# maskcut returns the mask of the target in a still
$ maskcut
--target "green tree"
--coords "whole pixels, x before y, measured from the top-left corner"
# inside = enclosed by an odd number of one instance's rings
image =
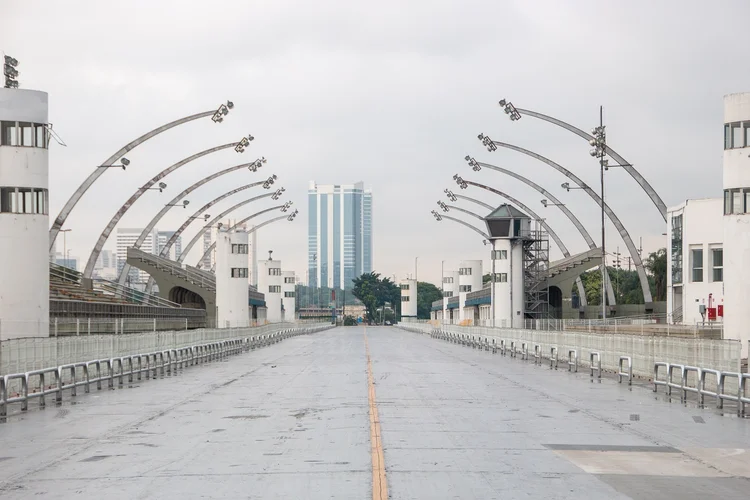
[[[649,272],[653,280],[652,294],[655,301],[666,301],[667,267],[667,255],[666,248],[661,248],[654,252],[650,253],[644,263],[645,267]]]
[[[417,315],[418,319],[429,319],[433,302],[442,299],[442,291],[432,283],[422,282],[418,282],[417,299]]]
[[[352,295],[362,302],[366,309],[366,313],[368,321],[375,321],[380,318],[378,312],[386,303],[390,303],[398,316],[400,309],[400,288],[388,278],[381,279],[379,273],[373,272],[363,274],[353,280]]]

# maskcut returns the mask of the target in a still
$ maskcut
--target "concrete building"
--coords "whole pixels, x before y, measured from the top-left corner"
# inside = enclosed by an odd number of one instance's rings
[[[2,323],[2,339],[49,335],[49,255],[48,134],[48,94],[40,91],[0,88],[0,251],[4,264],[3,276],[0,280],[0,319]]]
[[[119,274],[127,260],[127,248],[133,246],[143,230],[143,228],[117,228],[116,248],[117,260],[117,273]],[[142,251],[153,254],[158,254],[157,250],[158,240],[158,230],[154,229],[146,238],[140,247]],[[132,267],[127,278],[127,283],[130,285],[147,283],[149,275],[145,272]]]
[[[209,228],[204,232],[203,237],[203,248],[200,255],[204,255],[207,250],[209,249],[212,244],[213,240],[212,233],[212,229]],[[203,269],[209,270],[213,268],[213,257],[210,253],[202,258],[201,264]]]
[[[269,254],[269,259],[258,262],[259,273],[258,278],[258,292],[265,294],[266,311],[266,321],[274,323],[283,321],[282,308],[283,282],[284,281],[281,269],[281,262],[277,260],[273,260]]]
[[[750,92],[724,96],[724,130],[723,179],[724,196],[723,225],[723,266],[728,270],[724,275],[724,337],[739,339],[743,346],[743,355],[748,357],[748,342],[750,338],[750,285],[750,206]]]
[[[451,324],[458,323],[458,309],[449,307],[451,305],[451,298],[458,297],[459,289],[459,275],[458,271],[445,271],[444,269],[442,280],[442,289],[443,293],[442,308],[440,320],[444,319],[446,324]],[[452,320],[455,311],[455,321]]]
[[[282,271],[282,276],[283,280],[282,287],[282,305],[283,315],[282,320],[288,322],[294,322],[296,319],[296,285],[297,279],[294,271]]]
[[[372,194],[361,182],[350,185],[318,185],[311,180],[308,192],[308,278],[310,286],[348,289],[352,287],[352,280],[364,273],[373,271]]]
[[[417,280],[413,279],[405,279],[400,281],[401,299],[401,318],[416,318],[418,305],[417,301],[418,295],[418,287]]]
[[[465,307],[466,300],[466,296],[473,291],[481,290],[483,277],[481,260],[468,260],[460,262],[458,271],[459,279],[458,293],[459,299],[459,324],[465,322],[472,324],[476,319],[473,314],[473,309]],[[466,315],[471,313],[470,317]]]
[[[217,325],[222,328],[229,327],[241,327],[250,325],[249,296],[248,289],[249,283],[248,260],[248,234],[243,230],[230,231],[223,229],[217,232],[216,247],[216,303]]]
[[[96,264],[94,268],[93,277],[113,280],[117,278],[117,257],[114,251],[104,249],[98,256]]]
[[[158,242],[155,254],[160,254],[162,250],[172,236],[174,235],[175,231],[157,231]],[[176,261],[180,256],[182,252],[182,238],[180,235],[169,250],[169,254],[165,257]]]
[[[667,259],[667,318],[671,323],[693,325],[722,321],[724,292],[724,267],[722,198],[689,200],[677,206],[668,209],[668,217],[667,240],[669,244],[669,255]]]

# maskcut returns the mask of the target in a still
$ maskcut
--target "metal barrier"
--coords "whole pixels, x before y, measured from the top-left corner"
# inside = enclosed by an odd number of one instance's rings
[[[254,349],[260,346],[269,345],[290,337],[330,329],[330,325],[289,329],[266,335],[231,339],[160,351],[136,354],[113,358],[107,358],[67,364],[21,373],[10,374],[0,377],[0,417],[7,417],[8,404],[21,403],[21,411],[27,411],[29,399],[39,398],[39,407],[45,407],[45,395],[54,394],[56,403],[62,401],[64,391],[70,391],[71,396],[76,397],[78,387],[83,387],[85,393],[89,393],[92,382],[96,384],[97,390],[102,390],[102,382],[107,381],[107,388],[114,388],[116,378],[119,386],[124,386],[124,376],[128,375],[128,383],[134,382],[134,376],[140,381],[143,373],[148,378],[174,373],[177,368],[181,369],[185,367]],[[20,380],[20,391],[13,395],[10,394],[11,381]],[[55,384],[48,384],[47,374],[51,374]],[[30,390],[33,381],[33,388],[38,386],[38,390]]]
[[[684,371],[684,366],[679,364],[669,364],[667,371],[667,394],[671,396],[673,388],[678,389],[682,389],[682,383]],[[675,383],[673,375],[676,370],[679,370],[679,383]]]
[[[627,356],[620,356],[618,364],[619,368],[618,369],[618,383],[622,383],[622,377],[627,375],[628,379],[628,385],[631,386],[632,384],[632,361],[631,357]],[[627,372],[623,372],[623,362],[627,361]]]
[[[742,375],[740,386],[740,390],[739,392],[740,396],[739,407],[740,405],[739,411],[743,416],[746,412],[746,405],[750,405],[750,397],[746,394],[748,389],[750,386],[750,373],[746,373]]]
[[[700,394],[701,386],[701,369],[697,367],[689,366],[684,366],[682,373],[682,385],[681,400],[687,400],[687,393],[690,392],[697,394]],[[696,383],[695,387],[690,387],[688,378],[690,373],[696,373]]]
[[[568,360],[567,362],[568,368],[569,373],[571,370],[577,373],[578,371],[578,360],[577,351],[574,349],[568,349]]]
[[[521,359],[524,360],[528,360],[528,346],[526,342],[523,342],[521,345]]]
[[[669,382],[669,370],[670,364],[665,362],[657,362],[654,364],[653,381],[654,387],[653,391],[656,392],[658,391],[658,386],[661,385],[666,386]],[[660,367],[664,367],[667,373],[665,380],[659,380],[658,376]]]
[[[542,361],[542,354],[541,345],[537,344],[535,344],[534,349],[534,364],[536,365],[540,365],[541,367]]]
[[[595,351],[591,351],[589,360],[590,362],[590,375],[593,379],[595,369],[594,366],[594,359],[596,358],[597,362],[597,366],[596,370],[598,374],[597,378],[601,379],[602,372],[601,361],[601,354]]]
[[[737,402],[738,406],[738,413],[741,412],[741,403],[740,399],[743,392],[743,384],[744,378],[741,373],[733,372],[721,372],[717,391],[718,397],[718,403],[717,407],[722,410],[723,406],[723,401],[726,400]],[[728,394],[724,392],[725,384],[727,378],[736,378],[738,382],[738,390],[736,394]]]
[[[550,369],[552,369],[554,363],[554,369],[558,369],[558,352],[557,347],[552,346],[550,350]]]

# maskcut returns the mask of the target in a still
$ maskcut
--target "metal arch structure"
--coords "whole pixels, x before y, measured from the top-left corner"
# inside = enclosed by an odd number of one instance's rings
[[[521,209],[527,211],[530,216],[539,222],[542,227],[548,232],[550,236],[556,243],[564,257],[570,257],[570,253],[565,245],[556,233],[549,226],[546,221],[527,206],[518,200],[496,189],[474,182],[461,179],[462,182],[471,185],[485,189],[506,199],[511,203],[515,203]],[[585,291],[580,277],[576,277],[576,284],[579,294],[582,299],[582,304],[586,306]],[[457,208],[459,207],[447,206],[450,208]],[[485,219],[480,217],[483,221]]]
[[[483,162],[479,162],[467,155],[466,160],[474,171],[480,171],[482,167],[497,171],[512,177],[526,184],[545,196],[563,212],[566,216],[574,225],[586,242],[590,249],[598,248],[590,234],[585,227],[575,215],[557,198],[551,193],[539,185],[527,178],[515,172],[490,164]],[[610,305],[616,305],[616,298],[609,273],[605,273],[608,298]],[[581,303],[586,306],[585,299]],[[601,266],[606,265],[602,262]]]
[[[143,230],[132,246],[137,249],[139,249],[150,233],[167,212],[183,198],[196,189],[221,176],[247,167],[258,169],[258,161],[254,162],[237,165],[218,172],[204,178],[190,186],[177,195],[156,214]],[[128,274],[131,268],[129,264],[125,263],[118,277],[118,283],[124,286]],[[266,181],[260,181],[253,184],[253,186],[261,185]]]
[[[617,216],[594,190],[569,170],[543,156],[515,145],[494,141],[480,134],[480,140],[490,143],[497,147],[501,147],[509,149],[525,154],[546,164],[557,170],[567,177],[576,184],[592,198],[599,206],[604,208],[606,215],[615,226],[624,242],[635,265],[639,278],[645,303],[647,306],[653,302],[647,275],[638,251],[627,230]]]
[[[268,208],[255,213],[247,217],[236,223],[229,228],[229,231],[233,230],[250,220],[265,213],[275,210],[280,209],[286,205],[278,205],[273,207]],[[195,267],[199,269],[202,267],[202,263],[205,258],[210,255],[214,248],[215,248],[216,242],[213,242],[200,258]],[[288,217],[287,215],[282,217]]]
[[[454,196],[458,199],[462,199],[466,201],[472,202],[479,205],[488,210],[494,210],[495,207],[481,201],[464,195],[454,194]]]
[[[201,229],[196,234],[182,251],[180,256],[177,260],[178,263],[183,263],[192,248],[198,241],[204,232],[220,221],[220,219],[237,209],[243,206],[263,198],[272,197],[275,193],[268,193],[244,200],[230,207],[217,216],[212,219]]]
[[[102,250],[105,243],[119,221],[136,201],[152,186],[167,175],[188,163],[212,153],[237,146],[239,142],[234,143],[229,143],[202,151],[186,158],[161,171],[142,187],[135,191],[131,197],[122,205],[109,222],[99,237],[90,256],[83,274],[83,280],[90,280],[98,257]]]
[[[446,207],[450,209],[457,210],[480,220],[484,222],[485,218],[475,213],[457,206],[451,205],[445,205]]]
[[[490,192],[503,197],[510,202],[516,204],[522,210],[526,210],[532,218],[536,219],[543,228],[546,229],[552,239],[560,250],[564,257],[570,257],[570,253],[565,245],[557,234],[538,214],[516,199],[496,189],[477,182],[469,181],[461,179],[464,183],[484,189]],[[588,304],[586,300],[586,290],[583,286],[580,276],[576,276],[576,287],[581,301],[581,305],[585,307]],[[455,198],[461,198],[472,201],[476,201],[472,198],[457,194]],[[610,296],[610,300],[614,300],[614,293]]]
[[[470,229],[471,229],[479,234],[485,239],[489,240],[490,236],[486,233],[470,224],[464,221],[447,215],[439,214],[438,222],[443,219],[449,220],[460,224]]]
[[[53,250],[56,239],[63,225],[75,206],[85,193],[104,172],[109,167],[126,153],[132,150],[144,142],[168,130],[183,124],[202,118],[214,115],[217,111],[213,110],[195,114],[179,119],[156,128],[132,141],[120,149],[106,160],[91,173],[78,188],[68,200],[54,221],[49,232],[49,252]]]
[[[610,147],[606,146],[606,153],[616,161],[617,161],[620,167],[627,171],[640,186],[649,197],[657,208],[665,221],[667,220],[667,209],[666,205],[655,190],[645,178],[627,161],[619,154]],[[520,114],[543,120],[563,128],[581,137],[587,141],[587,142],[595,138],[586,132],[574,126],[556,118],[526,109],[516,108]]]

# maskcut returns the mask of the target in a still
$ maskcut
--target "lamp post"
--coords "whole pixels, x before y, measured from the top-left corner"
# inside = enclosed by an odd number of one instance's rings
[[[592,130],[593,139],[589,141],[590,145],[595,148],[590,151],[590,155],[599,159],[600,168],[601,206],[601,256],[603,262],[601,279],[602,279],[601,287],[602,319],[606,319],[606,301],[605,288],[606,272],[605,210],[605,190],[604,177],[606,149],[606,131],[603,122],[603,107],[600,106],[600,125]]]

